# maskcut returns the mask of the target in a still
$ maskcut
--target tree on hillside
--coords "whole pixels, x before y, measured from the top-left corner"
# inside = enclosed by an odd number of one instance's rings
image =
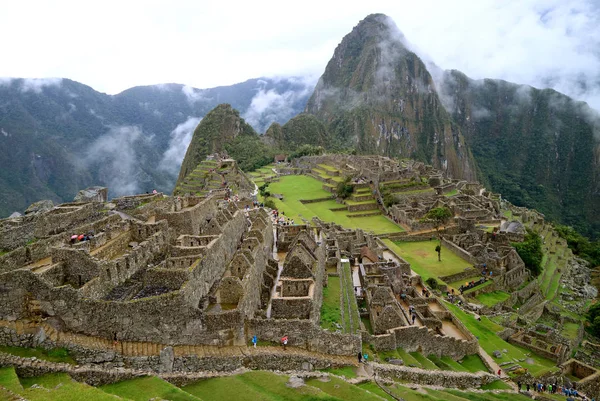
[[[437,232],[440,243],[436,246],[435,250],[438,254],[438,261],[441,261],[441,239],[440,228],[447,223],[449,219],[453,217],[453,214],[451,210],[445,207],[438,207],[430,209],[424,217],[425,220],[429,220],[433,221]]]
[[[600,339],[600,303],[597,303],[591,307],[588,312],[586,316],[590,324],[589,329],[592,334]]]
[[[517,243],[511,243],[525,264],[526,268],[530,270],[532,276],[536,277],[542,272],[542,258],[543,260],[542,241],[540,235],[533,231],[528,229],[523,242]]]

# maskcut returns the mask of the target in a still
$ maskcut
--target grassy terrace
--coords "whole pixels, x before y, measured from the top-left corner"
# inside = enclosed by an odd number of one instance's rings
[[[340,278],[336,276],[328,276],[328,286],[323,289],[323,300],[321,310],[321,327],[333,331],[337,330],[337,325],[341,325],[341,310],[340,299],[341,293],[340,282]]]
[[[339,279],[343,280],[342,296],[341,301],[344,313],[344,333],[354,333],[360,330],[360,317],[354,291],[353,281],[351,267],[349,262],[343,262],[341,268],[342,277]]]
[[[137,401],[146,401],[152,399],[162,399],[176,401],[200,401],[200,398],[194,396],[180,389],[172,384],[154,376],[149,376],[102,386],[100,387],[104,392],[118,396],[127,399]]]
[[[424,281],[431,277],[437,278],[441,276],[444,276],[461,272],[466,268],[471,267],[470,263],[457,256],[446,249],[442,247],[442,261],[438,262],[438,257],[435,248],[438,243],[437,241],[403,242],[399,241],[393,242],[384,238],[384,243],[391,249],[408,262],[413,270],[422,277]]]
[[[489,320],[486,316],[482,316],[480,321],[476,320],[474,316],[466,313],[455,305],[446,302],[445,304],[454,314],[478,339],[481,347],[491,356],[494,351],[506,349],[509,352],[503,353],[500,358],[493,359],[500,364],[506,362],[531,358],[534,363],[529,365],[525,362],[520,362],[523,368],[527,368],[532,375],[538,376],[546,372],[558,369],[553,361],[547,359],[536,355],[525,349],[511,344],[501,339],[497,334],[503,327]]]
[[[63,348],[57,348],[49,350],[41,348],[28,348],[4,346],[0,346],[0,352],[2,352],[22,357],[29,358],[34,357],[43,360],[53,362],[75,364],[77,363],[71,358],[67,350]]]
[[[314,215],[327,222],[333,222],[352,229],[358,228],[378,234],[400,232],[404,230],[382,215],[365,217],[347,217],[348,210],[331,211],[332,208],[341,208],[345,206],[332,200],[303,204],[299,200],[305,200],[325,198],[330,198],[332,194],[322,189],[323,183],[309,176],[290,175],[281,177],[280,181],[269,184],[269,191],[274,194],[283,194],[283,201],[273,199],[276,207],[288,217],[294,219],[296,223],[302,223],[301,217],[310,221]]]
[[[486,306],[491,307],[510,298],[510,294],[503,291],[494,291],[489,293],[480,294],[476,296],[480,303]]]
[[[336,401],[374,401],[402,399],[409,401],[518,401],[530,399],[519,394],[499,392],[471,392],[449,389],[432,389],[425,387],[414,391],[401,383],[386,385],[386,390],[392,392],[396,398],[392,398],[374,382],[368,381],[355,385],[331,375],[326,382],[313,377],[305,381],[305,385],[295,388],[286,386],[290,376],[261,371],[252,371],[241,374],[201,380],[179,388],[157,377],[143,377],[94,388],[85,384],[73,381],[67,374],[54,374],[31,378],[18,378],[13,368],[0,368],[0,399],[15,400],[23,398],[33,401],[59,401],[92,400],[106,401],[131,400],[137,401],[145,400],[200,401],[204,400],[223,401],[235,400],[244,401],[264,400],[269,401],[315,401],[319,400]],[[348,378],[356,378],[356,371],[351,366],[346,368],[326,370],[330,373]],[[499,380],[483,387],[482,390],[506,389],[506,385]]]

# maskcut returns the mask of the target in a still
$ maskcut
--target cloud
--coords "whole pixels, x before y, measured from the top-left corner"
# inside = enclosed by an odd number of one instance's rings
[[[161,161],[159,165],[159,169],[166,172],[175,177],[178,175],[181,164],[193,135],[195,129],[201,120],[201,118],[193,117],[189,117],[186,121],[178,125],[170,134],[169,148],[164,153]]]
[[[62,78],[18,78],[0,77],[0,86],[10,86],[15,82],[19,86],[19,90],[24,93],[29,92],[33,92],[37,94],[42,92],[43,88],[47,87],[56,86],[61,86],[62,82]]]
[[[242,117],[260,133],[264,133],[273,122],[278,122],[282,124],[286,122],[293,117],[304,107],[304,103],[314,88],[315,77],[310,76],[306,77],[275,78],[270,81],[274,84],[283,84],[282,87],[291,87],[287,90],[281,90],[276,86],[275,88],[267,89],[269,82],[262,80],[257,81],[258,85],[256,94],[252,99],[248,108],[244,113]]]
[[[374,11],[383,12],[392,18],[410,42],[410,49],[426,60],[431,60],[442,69],[458,69],[474,79],[496,78],[537,87],[550,87],[591,104],[600,111],[600,10],[598,0],[463,0],[443,1],[375,0],[353,3],[351,8],[340,0],[324,1],[307,0],[291,14],[274,0],[267,0],[258,8],[254,2],[217,2],[208,8],[199,2],[180,0],[175,7],[159,2],[128,1],[119,3],[109,0],[100,8],[92,8],[87,2],[34,2],[13,2],[0,13],[0,35],[5,38],[0,76],[29,77],[62,76],[86,83],[99,90],[114,94],[132,86],[154,84],[158,82],[179,82],[199,88],[229,85],[252,77],[322,73],[336,46],[358,21]],[[267,20],[269,24],[256,24],[248,30],[248,21]],[[111,20],[111,30],[103,29],[106,20]],[[133,18],[136,22],[136,31],[130,30]],[[30,11],[34,3],[36,11],[34,16]],[[197,38],[210,38],[200,44]]]
[[[185,85],[182,88],[182,92],[186,97],[189,102],[193,104],[194,103],[201,101],[209,100],[209,99],[205,97],[202,90],[198,89]]]
[[[112,196],[130,195],[139,192],[138,177],[138,158],[135,151],[137,142],[142,139],[142,131],[140,127],[136,126],[112,126],[106,134],[95,140],[86,150],[83,162],[90,167],[98,169],[98,175],[105,185],[107,185]]]

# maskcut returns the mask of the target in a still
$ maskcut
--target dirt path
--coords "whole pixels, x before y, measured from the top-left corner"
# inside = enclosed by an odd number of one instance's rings
[[[462,333],[455,324],[450,321],[446,320],[442,320],[442,331],[445,335],[449,337],[453,337],[462,340],[468,340],[467,336]]]
[[[33,263],[23,267],[25,269],[35,270],[36,269],[46,265],[51,265],[52,263],[52,259],[51,257],[47,257],[43,259],[41,259]]]

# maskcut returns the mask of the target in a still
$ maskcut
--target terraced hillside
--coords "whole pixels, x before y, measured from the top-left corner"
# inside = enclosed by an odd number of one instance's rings
[[[114,400],[146,401],[156,399],[177,401],[274,400],[326,400],[330,401],[345,400],[375,401],[404,399],[416,401],[427,400],[451,400],[455,401],[472,400],[525,400],[526,398],[507,389],[499,382],[492,383],[475,392],[449,389],[434,389],[397,383],[383,383],[368,380],[355,384],[344,377],[344,371],[333,371],[329,374],[305,379],[295,379],[296,386],[289,386],[290,376],[261,371],[255,371],[229,376],[197,380],[180,387],[154,376],[142,377],[96,387],[74,381],[68,374],[51,374],[35,377],[19,377],[12,368],[0,368],[0,397],[4,400],[20,400],[24,398],[33,401]]]

